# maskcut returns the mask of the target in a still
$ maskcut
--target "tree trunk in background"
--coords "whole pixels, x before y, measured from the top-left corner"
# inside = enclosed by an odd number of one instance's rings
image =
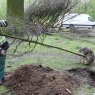
[[[23,31],[24,27],[24,0],[7,0],[7,18],[9,25],[10,26],[12,26],[10,27],[15,29],[11,29],[12,31],[13,32],[17,32],[15,33],[19,32],[17,33],[21,32],[20,33]]]

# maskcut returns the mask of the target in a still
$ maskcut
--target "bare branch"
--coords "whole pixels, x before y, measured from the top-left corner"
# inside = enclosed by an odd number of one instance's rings
[[[79,56],[86,57],[83,55],[79,54],[72,51],[68,50],[58,47],[46,44],[39,42],[27,39],[19,38],[20,37],[15,37],[5,34],[1,34],[0,32],[0,35],[7,36],[5,37],[13,38],[26,42],[38,44],[44,46],[53,48],[57,49],[71,53]]]
[[[21,40],[16,47],[13,53],[15,53],[18,47],[23,41],[24,40]]]

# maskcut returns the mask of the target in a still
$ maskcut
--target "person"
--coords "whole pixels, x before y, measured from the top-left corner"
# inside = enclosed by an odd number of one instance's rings
[[[6,36],[0,36],[0,85],[4,84],[3,83],[5,70],[5,66],[6,56],[7,49],[9,48],[9,44],[5,37]],[[8,23],[4,20],[1,20],[0,23],[0,27],[6,27]],[[0,32],[1,32],[1,31],[0,30]]]

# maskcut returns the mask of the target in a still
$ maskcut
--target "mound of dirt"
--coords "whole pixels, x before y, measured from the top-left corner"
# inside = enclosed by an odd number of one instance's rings
[[[44,68],[43,66],[42,68],[42,65],[37,66],[31,65],[24,65],[26,66],[22,66],[17,69],[12,73],[11,74],[11,75],[7,77],[4,85],[8,87],[12,91],[12,95],[73,95],[72,93],[74,88],[78,86],[79,84],[78,85],[79,81],[78,78],[74,77],[63,72],[59,72],[52,69],[48,67]]]

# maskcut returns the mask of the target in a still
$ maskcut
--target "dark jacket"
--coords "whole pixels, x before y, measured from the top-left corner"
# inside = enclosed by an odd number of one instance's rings
[[[6,42],[1,45],[0,48],[4,50],[7,50],[9,48],[9,44],[7,40]]]

